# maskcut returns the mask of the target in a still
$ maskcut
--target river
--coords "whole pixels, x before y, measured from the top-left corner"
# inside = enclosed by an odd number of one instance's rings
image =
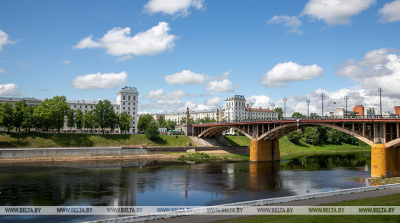
[[[18,163],[0,164],[0,206],[55,206],[59,205],[112,206],[154,206],[158,205],[173,206],[198,206],[211,205],[295,195],[366,186],[370,186],[370,182],[363,179],[359,180],[348,179],[357,177],[364,178],[370,177],[370,153],[366,152],[346,153],[307,155],[300,156],[275,162],[263,162],[257,163],[241,162],[223,163],[219,162],[199,163],[185,163],[146,161],[113,161],[34,163]],[[0,222],[76,222],[109,218],[113,216],[0,216]]]

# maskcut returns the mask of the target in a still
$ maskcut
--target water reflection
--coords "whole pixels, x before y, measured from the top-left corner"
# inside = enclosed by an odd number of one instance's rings
[[[369,186],[368,182],[364,181],[348,180],[348,178],[357,177],[366,178],[370,176],[370,157],[363,153],[320,155],[314,155],[302,156],[284,160],[271,162],[205,163],[196,164],[190,163],[174,163],[135,161],[98,162],[28,163],[0,164],[0,206],[16,205],[14,206],[30,205],[47,206],[66,205],[121,205],[125,206],[168,205],[186,205],[190,206],[205,205],[212,205],[309,193],[364,186]],[[67,221],[82,220],[80,216],[73,216]],[[101,217],[95,216],[87,220],[92,220]],[[1,222],[5,217],[0,217]]]

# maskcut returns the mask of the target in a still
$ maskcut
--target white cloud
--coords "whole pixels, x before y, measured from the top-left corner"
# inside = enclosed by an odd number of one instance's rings
[[[303,66],[291,61],[290,62],[282,63],[277,64],[273,69],[269,71],[264,75],[259,78],[262,84],[269,88],[277,87],[277,86],[281,87],[285,87],[287,83],[298,81],[302,81],[309,80],[316,77],[323,75],[323,69],[315,64],[307,66]]]
[[[351,17],[370,7],[372,4],[376,3],[376,0],[310,0],[305,6],[301,14],[302,15],[308,15],[312,19],[324,20],[328,25],[339,24],[345,24],[350,23],[350,17]]]
[[[302,23],[296,16],[280,15],[281,16],[274,15],[267,23],[267,25],[272,24],[278,24],[283,23],[284,25],[285,26],[291,28],[289,31],[289,32],[293,32],[299,35],[303,35],[303,31],[298,28],[302,25]]]
[[[382,15],[380,19],[381,22],[391,22],[400,21],[400,0],[395,0],[395,1],[388,3],[387,3],[377,12],[380,13]]]
[[[189,70],[183,70],[182,72],[176,73],[172,75],[166,75],[164,78],[167,84],[171,84],[169,85],[176,84],[182,85],[193,84],[205,84],[207,79],[207,76],[204,74],[198,74],[193,72]]]
[[[267,96],[263,95],[253,95],[253,96],[246,98],[246,104],[249,104],[250,107],[250,103],[252,104],[251,107],[254,108],[260,108],[258,107],[266,108],[270,108],[271,110],[273,109],[271,104],[273,103],[273,100]]]
[[[6,70],[5,70],[2,68],[0,68],[0,73],[7,73]]]
[[[189,8],[193,7],[194,8],[200,10],[204,9],[204,0],[151,0],[145,5],[144,6],[144,12],[145,12],[151,15],[156,13],[160,13],[172,15],[176,18],[180,16],[184,17],[188,16],[191,12],[190,13]]]
[[[215,97],[213,98],[208,100],[204,103],[208,106],[220,106],[222,102],[222,99],[219,97]]]
[[[210,81],[223,80],[228,78],[231,71],[231,70],[228,71],[220,75],[216,76],[209,77]]]
[[[4,61],[5,60],[0,60],[0,63],[3,63]]]
[[[70,60],[64,60],[66,61],[62,61],[62,63],[67,64],[71,63],[70,62]]]
[[[17,65],[23,67],[25,67],[27,64],[28,63],[18,62],[17,61]]]
[[[9,84],[0,85],[0,96],[20,96],[25,94],[24,92],[20,91],[18,93],[18,86],[13,83],[9,83]]]
[[[123,56],[117,59],[117,62],[121,62],[125,61],[129,59],[132,59],[134,57],[131,55],[127,55]]]
[[[172,50],[175,45],[176,36],[168,33],[170,29],[169,24],[165,22],[159,22],[159,24],[144,32],[141,32],[130,38],[131,29],[129,27],[123,28],[117,27],[109,31],[101,38],[97,42],[92,40],[92,35],[81,40],[78,44],[73,47],[75,49],[82,49],[87,48],[91,49],[96,48],[104,48],[108,54],[115,56],[124,56],[133,54],[137,56],[142,55],[155,55],[169,49]],[[121,57],[120,60],[129,59],[129,57]]]
[[[340,76],[349,77],[358,82],[359,86],[364,89],[372,93],[370,94],[377,92],[378,87],[382,87],[385,95],[398,97],[400,94],[400,59],[399,55],[392,53],[386,48],[382,48],[377,50],[371,51],[366,54],[363,59],[357,62],[354,60],[350,60],[343,64],[338,65],[339,69],[336,73]]]
[[[0,53],[3,49],[3,46],[9,44],[13,45],[17,42],[15,41],[13,41],[9,39],[9,35],[4,32],[5,31],[0,30]]]
[[[211,94],[214,95],[220,92],[234,92],[234,88],[231,81],[227,79],[225,79],[221,81],[212,81],[206,86],[206,90],[209,91],[210,91]]]
[[[122,85],[126,83],[128,79],[127,80],[128,74],[124,71],[123,71],[119,73],[106,73],[102,74],[100,73],[92,74],[88,74],[83,76],[79,76],[75,78],[72,82],[72,87],[76,89],[104,89],[117,87]]]
[[[172,111],[183,106],[182,98],[190,96],[181,90],[177,90],[168,94],[164,93],[163,89],[160,89],[156,90],[151,90],[148,94],[143,97],[152,101],[150,104],[147,104],[141,105],[141,109],[161,109],[159,108],[166,109]]]

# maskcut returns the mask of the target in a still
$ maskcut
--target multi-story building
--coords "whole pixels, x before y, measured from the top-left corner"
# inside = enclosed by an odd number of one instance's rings
[[[39,106],[39,105],[42,101],[42,100],[31,97],[16,98],[14,97],[0,97],[0,103],[10,103],[14,108],[14,103],[20,101],[25,100],[26,104],[29,106]]]
[[[374,116],[375,114],[375,108],[372,108],[364,107],[361,105],[356,105],[353,109],[353,111],[357,113],[357,115],[361,117],[365,117]]]
[[[235,97],[228,98],[225,100],[225,104],[224,117],[227,122],[238,120],[237,121],[248,119],[264,119],[268,118],[273,119],[277,119],[278,117],[278,112],[268,109],[270,108],[264,109],[261,107],[257,108],[253,108],[249,107],[249,104],[245,104],[245,97],[242,95],[235,95]]]
[[[214,119],[217,121],[222,121],[223,115],[223,114],[222,110],[213,108],[215,109],[213,109],[193,111],[190,112],[190,116],[193,120],[197,122],[197,120],[202,119],[209,117],[210,119]],[[181,120],[185,117],[186,117],[186,112],[176,112],[178,113],[163,114],[165,121],[170,120],[175,122],[179,124]],[[161,114],[152,115],[154,119],[158,118]]]
[[[394,106],[394,114],[399,115],[400,115],[400,106]]]
[[[353,111],[347,111],[347,113],[345,108],[336,108],[336,110],[330,112],[330,116],[335,117],[341,117],[348,116],[357,115],[357,113]]]

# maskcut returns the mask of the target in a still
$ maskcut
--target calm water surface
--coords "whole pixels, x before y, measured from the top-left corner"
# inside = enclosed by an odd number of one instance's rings
[[[65,163],[18,163],[0,165],[0,206],[28,206],[32,205],[43,206],[71,205],[134,206],[154,206],[158,205],[175,206],[194,206],[213,205],[259,199],[287,196],[365,186],[370,186],[369,182],[362,180],[351,180],[347,178],[356,177],[366,178],[370,176],[370,153],[348,153],[329,155],[307,155],[285,160],[278,162],[269,162],[251,163],[247,162],[227,163],[175,163],[136,161],[118,161],[108,162],[104,161]],[[111,216],[0,216],[0,222],[74,222],[112,218]]]

